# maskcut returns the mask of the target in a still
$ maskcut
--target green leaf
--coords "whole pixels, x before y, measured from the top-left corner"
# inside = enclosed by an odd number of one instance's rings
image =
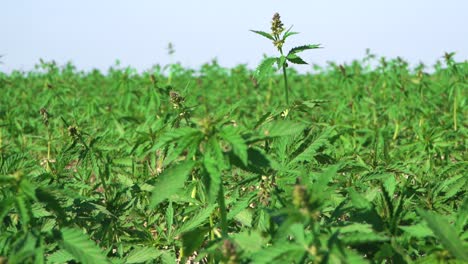
[[[364,197],[356,191],[353,189],[349,189],[348,191],[349,197],[351,200],[352,205],[356,208],[362,210],[367,210],[371,208],[372,208],[372,203],[370,202]]]
[[[277,62],[278,69],[279,68],[281,68],[286,66],[285,64],[287,59],[286,56],[282,55],[278,58],[276,58]]]
[[[194,128],[186,127],[182,127],[184,128],[180,128],[171,130],[164,134],[159,138],[157,144],[150,150],[153,151],[165,146],[170,143],[175,142],[181,139],[181,138],[185,138],[190,137],[200,132],[198,130]]]
[[[85,264],[89,263],[91,264],[108,263],[107,259],[99,248],[87,235],[83,234],[81,230],[74,228],[70,228],[66,227],[61,229],[62,239],[59,243],[63,249],[64,249],[73,256],[75,260]]]
[[[112,160],[112,164],[115,166],[122,167],[132,167],[134,162],[132,158],[118,158],[120,159],[116,159]]]
[[[20,183],[20,192],[26,195],[28,198],[36,201],[37,200],[36,193],[35,195],[36,190],[34,186],[27,180],[23,178]]]
[[[283,35],[282,40],[284,41],[289,37],[293,35],[299,34],[299,32],[293,32],[289,30],[292,28],[292,27],[286,31]]]
[[[350,233],[354,232],[365,233],[371,233],[375,231],[372,229],[372,225],[368,224],[356,223],[352,223],[352,224],[345,226],[339,228],[340,235],[341,234]]]
[[[172,232],[173,228],[174,218],[174,209],[172,203],[173,202],[169,202],[169,204],[166,210],[165,219],[166,217],[166,227],[168,236],[170,236]]]
[[[273,41],[274,41],[274,39],[272,35],[268,33],[263,31],[251,30],[250,31],[260,35]]]
[[[184,253],[184,257],[186,258],[191,255],[194,251],[198,250],[204,241],[205,239],[206,234],[208,233],[210,229],[205,227],[201,227],[203,228],[197,228],[193,230],[186,232],[181,235],[183,251]]]
[[[383,242],[391,240],[387,236],[376,233],[365,233],[358,232],[354,233],[348,233],[340,239],[344,242],[349,245],[363,244],[370,243]]]
[[[175,260],[177,259],[174,253],[175,252],[169,251],[164,251],[161,256],[161,262],[164,264],[176,264],[179,263]]]
[[[194,162],[188,161],[184,162],[176,165],[163,171],[162,175],[159,175],[156,183],[154,187],[151,199],[151,207],[156,207],[160,203],[165,200],[169,198],[183,188],[184,184],[194,165]]]
[[[466,175],[460,175],[458,176],[453,178],[453,183],[451,183],[448,187],[444,196],[444,199],[448,200],[449,199],[456,195],[457,193],[462,192],[466,190],[468,178],[467,179]]]
[[[297,64],[307,64],[307,62],[306,62],[300,57],[294,53],[287,55],[286,58],[287,60],[292,63]]]
[[[203,137],[203,135],[200,131],[196,130],[194,130],[189,133],[184,134],[182,137],[177,138],[177,143],[174,148],[170,151],[164,161],[164,165],[170,164],[172,162],[180,157],[180,156],[185,150],[189,149],[196,149],[200,141]],[[190,158],[190,156],[187,157]]]
[[[300,133],[304,130],[305,126],[305,125],[293,121],[285,120],[278,120],[280,121],[275,121],[268,123],[264,125],[260,128],[261,136],[265,138],[272,138],[286,136],[295,135]]]
[[[214,209],[216,205],[211,205],[207,207],[199,210],[199,212],[195,215],[190,217],[180,228],[176,230],[176,235],[178,235],[189,231],[199,227],[201,225],[206,221],[211,214]]]
[[[334,127],[330,127],[325,130],[317,137],[311,142],[309,146],[306,146],[303,151],[297,154],[291,161],[291,163],[295,163],[303,161],[308,161],[313,160],[319,149],[323,146],[329,143],[329,138],[333,137],[334,131]]]
[[[230,163],[242,169],[253,173],[262,174],[264,170],[265,170],[271,167],[271,162],[270,160],[264,152],[260,149],[253,147],[252,147],[248,149],[248,166],[244,166],[242,162],[239,160],[237,156],[231,155],[230,156]]]
[[[252,253],[261,250],[262,246],[263,244],[264,246],[265,241],[260,232],[255,230],[251,230],[253,231],[244,231],[240,233],[235,234],[232,236],[237,244],[241,247],[241,249],[249,253]]]
[[[250,208],[249,208],[241,211],[234,216],[234,219],[244,226],[250,227],[252,226],[253,214],[253,213]]]
[[[305,250],[303,246],[301,245],[284,242],[279,242],[274,245],[266,248],[254,254],[252,260],[254,261],[251,263],[262,264],[266,264],[270,263],[284,255],[289,254],[293,254],[291,253],[298,254],[303,253]]]
[[[466,197],[463,202],[459,209],[456,221],[456,226],[458,230],[462,231],[464,228],[468,220],[468,197]],[[1,205],[0,207],[1,209]]]
[[[40,202],[44,203],[45,204],[47,209],[54,211],[60,221],[62,221],[66,220],[66,215],[64,210],[60,204],[58,198],[54,195],[53,191],[40,187],[36,189],[36,195]]]
[[[22,226],[25,228],[27,228],[31,219],[32,215],[30,205],[31,204],[27,203],[26,198],[25,196],[21,194],[22,195],[18,195],[15,200],[16,204],[16,209],[17,209],[22,222]]]
[[[209,154],[205,154],[203,162],[204,167],[207,172],[209,177],[209,181],[207,183],[208,186],[206,186],[208,192],[208,196],[210,203],[215,203],[219,193],[221,181],[221,172],[219,168],[218,167],[218,162],[212,158]]]
[[[72,255],[66,251],[61,249],[53,253],[47,257],[48,264],[49,263],[68,263],[75,258]]]
[[[4,218],[10,211],[14,206],[15,205],[15,201],[14,197],[10,197],[6,198],[5,196],[0,202],[0,222],[3,221]]]
[[[16,179],[14,176],[8,175],[0,175],[0,184],[3,185],[11,184],[15,183]]]
[[[229,142],[232,148],[235,155],[242,161],[243,165],[247,166],[248,160],[248,154],[247,150],[248,148],[246,143],[237,130],[231,127],[226,127],[222,130],[221,134],[222,138],[228,142]]]
[[[257,68],[256,67],[255,74],[256,78],[260,81],[261,80],[270,73],[275,70],[273,66],[273,65],[277,60],[277,58],[272,57],[268,57],[264,59]]]
[[[233,218],[247,208],[249,208],[248,207],[252,200],[256,195],[255,193],[251,193],[250,195],[247,195],[234,202],[228,213],[227,218],[229,220],[233,219]]]
[[[141,263],[149,261],[154,260],[159,257],[162,253],[162,252],[153,247],[140,247],[133,249],[126,258],[125,264],[126,263]]]
[[[425,224],[420,223],[418,224],[417,224],[409,226],[399,226],[398,228],[402,229],[404,232],[413,237],[420,238],[428,237],[430,236],[434,236],[434,235],[431,229]]]
[[[444,218],[437,214],[419,209],[417,211],[426,222],[427,222],[429,227],[440,241],[445,248],[454,256],[460,260],[464,261],[468,261],[468,250],[458,236],[456,231],[454,227],[449,224]]]
[[[315,44],[311,45],[304,45],[292,48],[288,53],[288,55],[298,53],[303,51],[312,49],[316,49],[320,48],[320,45],[318,44]]]
[[[397,184],[396,180],[394,176],[395,175],[389,175],[389,176],[385,181],[383,185],[385,189],[390,197],[393,197]]]

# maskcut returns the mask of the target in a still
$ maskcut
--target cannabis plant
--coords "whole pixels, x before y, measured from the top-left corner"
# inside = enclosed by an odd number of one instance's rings
[[[279,57],[266,57],[258,67],[256,72],[258,77],[262,78],[266,73],[270,71],[276,61],[278,69],[282,69],[284,84],[285,99],[286,105],[289,105],[289,95],[288,78],[286,69],[288,66],[288,62],[295,64],[308,64],[297,54],[305,50],[321,48],[319,44],[314,44],[304,45],[292,48],[286,55],[283,51],[283,46],[287,38],[298,33],[291,31],[292,25],[286,32],[280,17],[279,13],[275,13],[271,22],[271,32],[269,33],[264,31],[252,30],[251,31],[271,40],[273,44],[277,49],[279,53]]]

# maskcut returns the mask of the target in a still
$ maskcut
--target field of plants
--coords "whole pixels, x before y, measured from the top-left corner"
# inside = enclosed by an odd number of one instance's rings
[[[431,69],[422,65],[412,68],[402,59],[384,59],[368,54],[364,59],[341,65],[331,63],[325,68],[315,67],[314,73],[299,74],[290,64],[303,62],[296,53],[319,46],[306,44],[283,55],[281,37],[293,31],[268,32],[254,31],[274,41],[280,52],[279,58],[266,58],[255,72],[242,65],[227,70],[213,61],[194,71],[175,64],[153,68],[143,73],[116,65],[106,73],[77,71],[71,64],[63,66],[43,61],[31,72],[0,73],[0,263],[364,263],[468,263],[467,135],[466,110],[468,62],[455,62],[449,53]]]

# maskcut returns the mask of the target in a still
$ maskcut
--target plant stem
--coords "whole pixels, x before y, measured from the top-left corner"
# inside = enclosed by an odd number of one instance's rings
[[[0,126],[0,152],[2,152],[3,141],[2,140],[3,135],[2,134],[2,130]]]
[[[283,72],[283,77],[284,81],[285,93],[286,104],[289,105],[289,97],[288,92],[289,94],[288,87],[288,81],[287,76],[286,69],[285,65],[282,66]]]
[[[49,127],[47,127],[48,138],[47,141],[47,153],[46,168],[47,172],[51,172],[50,164],[51,156],[51,133]]]
[[[218,199],[219,206],[220,210],[221,220],[221,224],[222,234],[223,238],[226,238],[228,236],[227,217],[227,212],[226,207],[224,193],[223,186],[221,183],[220,187]]]
[[[454,131],[457,131],[457,87],[454,87],[454,94],[453,98],[454,96],[453,103],[453,119],[454,127]]]

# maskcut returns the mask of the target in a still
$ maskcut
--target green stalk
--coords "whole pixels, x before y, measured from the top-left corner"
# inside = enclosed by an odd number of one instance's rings
[[[2,149],[3,143],[2,138],[3,134],[2,136],[2,130],[0,126],[0,152]]]
[[[399,122],[397,121],[395,121],[395,127],[393,136],[393,140],[396,140],[398,138],[399,132]]]
[[[457,91],[456,87],[454,87],[454,91],[453,108],[453,119],[454,127],[454,131],[457,131],[457,99],[456,101],[457,97]]]
[[[289,101],[288,88],[288,81],[287,76],[286,69],[285,65],[282,66],[283,72],[284,86],[285,90],[285,94],[286,104],[289,105]]]
[[[228,234],[227,217],[227,213],[224,195],[223,185],[221,183],[218,199],[219,206],[220,208],[221,220],[221,224],[222,234],[223,238],[227,238]]]
[[[51,156],[51,133],[49,127],[47,127],[48,138],[47,143],[47,157],[46,168],[47,172],[51,172],[50,164]]]

